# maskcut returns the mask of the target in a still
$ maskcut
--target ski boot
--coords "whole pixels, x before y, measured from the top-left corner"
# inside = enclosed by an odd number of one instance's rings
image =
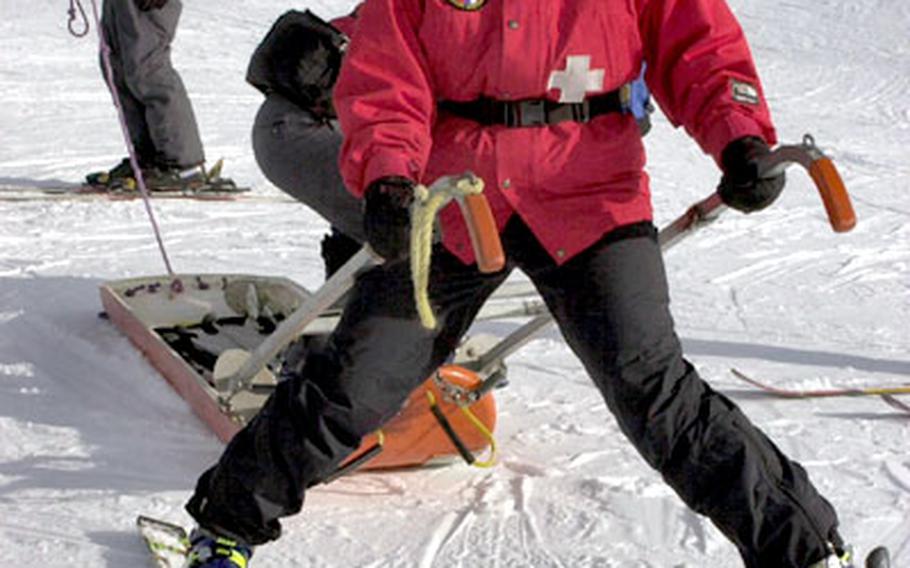
[[[185,169],[179,168],[163,168],[155,167],[143,171],[144,181],[149,192],[173,192],[194,193],[205,187],[207,181],[205,169],[200,166],[193,166]],[[136,188],[126,188],[131,190]]]
[[[109,188],[119,183],[128,178],[133,178],[133,170],[129,158],[124,158],[118,165],[114,166],[111,170],[94,172],[87,175],[84,183],[89,186],[101,188]]]
[[[247,568],[254,549],[231,538],[221,536],[197,526],[190,535],[190,544],[184,568]]]
[[[140,164],[143,178],[149,191],[193,191],[205,185],[207,181],[206,171],[200,166],[192,166],[188,168],[171,168]],[[130,193],[138,190],[138,184],[129,158],[124,158],[118,165],[108,171],[101,171],[88,174],[85,179],[85,184],[97,190],[102,190],[115,193]]]
[[[853,552],[851,547],[846,547],[846,549],[830,556],[826,559],[813,564],[808,568],[860,568],[859,564],[856,564]],[[890,556],[886,548],[881,546],[872,550],[866,558],[865,563],[865,568],[891,568]]]
[[[229,178],[221,177],[221,170],[223,166],[223,160],[219,160],[211,169],[206,170],[203,164],[190,166],[185,168],[179,167],[153,166],[147,169],[143,168],[142,172],[146,187],[150,193],[177,193],[186,195],[205,194],[237,193],[243,191]],[[115,189],[124,193],[138,191],[138,182],[130,176],[123,179]]]

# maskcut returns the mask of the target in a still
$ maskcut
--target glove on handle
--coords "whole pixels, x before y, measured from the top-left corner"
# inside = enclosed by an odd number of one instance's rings
[[[364,196],[364,229],[368,243],[377,254],[387,261],[391,262],[406,259],[409,253],[411,220],[409,207],[414,200],[415,183],[407,178],[392,176],[378,178],[368,186]]]
[[[745,213],[749,213],[761,210],[772,204],[780,194],[785,184],[784,170],[760,172],[759,161],[770,153],[769,147],[761,138],[749,136],[734,140],[727,145],[721,154],[721,164],[723,175],[718,189],[721,199],[726,205]]]
[[[416,185],[409,179],[398,177],[383,177],[371,183],[365,194],[364,226],[367,239],[374,251],[386,260],[402,260],[408,256],[411,223],[410,206],[414,202]],[[467,226],[480,271],[486,273],[500,271],[506,262],[495,221],[486,198],[481,193],[463,195],[457,199]],[[433,184],[483,183],[470,173],[457,178],[453,176],[441,178]]]

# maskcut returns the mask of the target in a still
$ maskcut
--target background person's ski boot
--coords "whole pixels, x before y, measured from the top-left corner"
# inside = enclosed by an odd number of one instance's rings
[[[142,167],[142,174],[146,189],[152,194],[168,194],[188,196],[228,196],[249,191],[249,188],[239,188],[232,179],[222,177],[223,159],[219,159],[212,168],[206,170],[202,164],[185,168],[156,166]],[[88,193],[107,193],[120,196],[134,195],[139,193],[139,186],[128,158],[124,160],[108,172],[94,172],[87,176],[81,192]]]
[[[129,158],[125,158],[110,170],[93,172],[87,175],[84,182],[86,186],[99,189],[107,189],[120,182],[125,179],[133,177],[133,170]]]
[[[198,165],[185,168],[173,168],[159,167],[143,168],[142,173],[146,188],[150,192],[154,193],[165,192],[194,193],[201,191],[207,186],[208,176],[203,166]],[[116,190],[130,192],[139,191],[138,182],[134,176],[130,176],[121,180],[119,184],[112,187]]]
[[[146,187],[150,193],[178,193],[188,195],[239,193],[248,190],[238,188],[234,181],[229,178],[222,177],[223,160],[219,159],[211,169],[206,170],[203,165],[192,166],[188,168],[181,168],[153,167],[142,171]],[[121,180],[119,185],[114,189],[125,192],[133,192],[138,191],[138,183],[134,177],[130,176]]]

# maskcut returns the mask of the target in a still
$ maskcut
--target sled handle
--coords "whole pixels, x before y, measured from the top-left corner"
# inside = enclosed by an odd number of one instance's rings
[[[307,297],[299,307],[270,335],[250,353],[232,354],[230,362],[226,356],[220,366],[216,364],[217,372],[213,372],[213,379],[219,389],[226,392],[225,400],[229,401],[239,391],[249,387],[252,380],[265,366],[276,355],[314,320],[352,288],[356,277],[361,272],[384,262],[367,244],[347,262],[326,281],[318,291]],[[495,222],[485,197],[481,194],[464,196],[467,205],[463,212],[471,234],[479,264],[483,262],[481,270],[498,271],[504,264],[504,255]]]
[[[485,196],[481,194],[473,194],[456,198],[466,223],[479,270],[483,273],[491,273],[501,271],[505,264],[505,257],[495,220],[488,202]]]
[[[795,162],[806,168],[816,185],[824,202],[832,228],[838,233],[851,230],[856,222],[852,206],[844,185],[832,161],[818,150],[811,136],[807,134],[800,145],[781,146],[762,159],[759,166],[760,175],[767,176],[778,175]],[[477,373],[485,383],[499,380],[497,371],[503,359],[521,347],[552,323],[552,315],[539,303],[540,313],[526,307],[524,313],[536,313],[535,317],[507,337],[501,340],[478,358],[462,365]],[[717,218],[726,208],[718,192],[714,192],[690,206],[684,213],[659,230],[658,237],[659,246],[664,253],[693,232]]]
[[[780,174],[792,164],[799,164],[807,170],[822,198],[830,224],[835,232],[848,232],[856,226],[856,216],[848,193],[841,177],[832,160],[821,152],[816,145],[812,136],[806,133],[801,144],[780,146],[759,160],[759,177],[773,177]]]
[[[827,156],[814,161],[809,168],[809,173],[818,188],[825,206],[833,230],[837,232],[846,232],[852,230],[856,224],[856,216],[849,196],[842,180],[832,161]]]

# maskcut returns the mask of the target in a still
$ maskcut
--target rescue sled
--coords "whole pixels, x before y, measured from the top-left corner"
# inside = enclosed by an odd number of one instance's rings
[[[285,278],[232,274],[195,274],[138,278],[108,282],[101,287],[101,300],[110,319],[147,357],[208,426],[226,442],[255,415],[294,358],[294,350],[329,334],[339,319],[338,299],[350,288],[357,273],[381,261],[365,247],[313,294]],[[469,337],[457,351],[451,364],[442,368],[411,396],[403,410],[378,433],[366,440],[339,473],[355,468],[386,468],[421,465],[436,458],[460,454],[468,462],[476,461],[473,454],[491,445],[497,415],[492,390],[505,379],[504,359],[549,325],[553,320],[529,283],[509,281],[495,293],[479,313],[477,320],[521,317],[528,320],[505,338]],[[850,231],[856,222],[850,199],[832,162],[817,149],[808,135],[801,144],[777,148],[763,160],[759,170],[771,176],[796,163],[806,168],[817,187],[834,231]],[[660,231],[659,243],[665,252],[690,233],[715,219],[725,208],[715,191]],[[494,270],[496,263],[490,260],[503,252],[487,242],[476,248],[482,269]],[[493,218],[487,217],[485,229],[472,227],[472,235],[487,234]],[[465,214],[468,219],[485,216],[482,211]]]
[[[100,288],[101,302],[110,321],[124,333],[203,421],[225,443],[252,418],[309,341],[317,341],[327,335],[337,323],[340,311],[334,308],[321,311],[297,339],[269,362],[266,372],[257,373],[247,385],[233,393],[216,377],[215,368],[220,355],[233,350],[253,351],[314,294],[286,278],[235,274],[181,274],[143,277],[105,282]],[[476,392],[483,382],[478,374],[459,365],[474,361],[494,339],[487,336],[474,336],[457,349],[453,363],[442,368],[414,392],[400,414],[383,428],[382,433],[368,438],[354,458],[373,448],[382,436],[382,450],[361,464],[365,469],[418,466],[440,457],[461,455],[466,458],[489,447],[496,422],[496,405],[490,388],[465,407],[451,393]],[[530,286],[517,283],[504,287],[479,315],[479,320],[530,315],[544,310]],[[434,414],[433,405],[441,412],[443,420]],[[257,305],[258,313],[250,314],[251,305]]]
[[[314,294],[284,278],[234,274],[188,274],[145,277],[108,282],[101,287],[101,300],[109,318],[147,357],[156,368],[221,440],[227,442],[258,412],[279,381],[291,376],[313,343],[324,340],[338,322],[340,298],[352,287],[356,274],[382,262],[365,246]],[[481,379],[474,373],[457,365],[460,355],[470,350],[460,350],[452,364],[441,368],[413,393],[399,414],[374,435],[364,439],[362,450],[355,452],[347,467],[386,468],[422,465],[435,458],[459,455],[470,463],[479,463],[474,454],[492,445],[496,411],[492,393],[485,391],[468,403],[451,395],[460,392],[480,393]],[[483,270],[500,270],[504,258],[486,201],[478,193],[458,195],[457,188],[479,192],[482,183],[473,176],[444,178],[426,190],[428,196],[443,190],[457,197],[477,243],[475,247]],[[493,301],[480,318],[504,316],[508,310]],[[434,206],[441,206],[443,200],[433,200]]]

